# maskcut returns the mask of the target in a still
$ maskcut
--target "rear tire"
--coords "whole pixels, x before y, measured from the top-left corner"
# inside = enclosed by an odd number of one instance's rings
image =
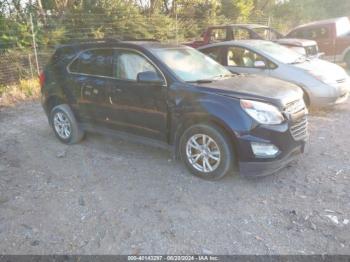
[[[79,126],[73,113],[69,106],[66,104],[56,105],[51,111],[50,116],[50,122],[54,132],[57,138],[62,142],[66,144],[74,144],[80,142],[84,138],[85,132]]]
[[[215,126],[207,124],[199,124],[189,127],[183,134],[180,141],[180,150],[181,158],[190,172],[195,175],[203,179],[210,180],[217,180],[222,178],[232,171],[235,165],[235,157],[232,143],[225,133],[219,128]]]

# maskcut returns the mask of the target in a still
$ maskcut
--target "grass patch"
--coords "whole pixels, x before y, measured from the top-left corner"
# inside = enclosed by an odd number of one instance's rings
[[[38,80],[39,79],[34,78],[33,79],[21,80],[18,84],[10,85],[0,85],[0,107],[5,106],[9,106],[21,101],[29,100],[34,99],[39,97],[40,93],[40,86]]]

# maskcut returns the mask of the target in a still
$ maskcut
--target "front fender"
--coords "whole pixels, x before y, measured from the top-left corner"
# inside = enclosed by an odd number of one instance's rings
[[[205,96],[200,98],[195,101],[182,101],[177,105],[172,114],[173,115],[171,123],[170,143],[176,147],[179,143],[182,134],[189,126],[200,123],[212,123],[225,130],[234,141],[240,136],[244,134],[252,128],[254,124],[253,120],[244,112],[240,105],[240,99],[217,95],[214,100],[212,94],[209,96]]]
[[[341,55],[341,58],[339,62],[341,62],[345,61],[346,56],[349,54],[350,54],[350,46],[346,48]]]

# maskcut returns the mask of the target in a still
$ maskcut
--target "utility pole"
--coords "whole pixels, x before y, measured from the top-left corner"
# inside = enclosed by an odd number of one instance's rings
[[[175,7],[175,29],[176,33],[175,31],[176,35],[176,44],[178,44],[178,19],[177,6],[177,2],[176,0],[174,1]]]
[[[36,39],[35,37],[34,26],[33,21],[32,14],[30,14],[30,19],[31,27],[32,37],[34,52],[36,65],[37,73],[38,75],[40,70],[39,67],[37,52]]]

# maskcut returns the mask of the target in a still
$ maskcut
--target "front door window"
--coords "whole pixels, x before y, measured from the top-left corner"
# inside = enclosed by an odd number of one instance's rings
[[[254,68],[256,64],[256,62],[264,62],[264,58],[256,53],[251,51],[250,50],[239,47],[231,47],[228,49],[227,56],[227,65],[230,66],[239,67],[243,67]]]
[[[146,59],[142,56],[134,52],[130,52],[126,51],[128,52],[123,52],[119,54],[117,54],[117,56],[115,64],[115,76],[117,79],[124,80],[136,81],[137,79],[137,75],[142,72],[151,71],[157,73],[157,72],[153,65]]]

